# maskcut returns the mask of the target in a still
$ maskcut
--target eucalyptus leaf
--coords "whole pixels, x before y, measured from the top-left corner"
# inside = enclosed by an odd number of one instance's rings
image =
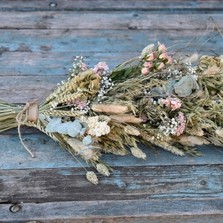
[[[68,123],[60,123],[56,125],[55,128],[55,132],[59,133],[60,134],[67,134],[67,128],[66,124]]]
[[[46,126],[45,131],[50,133],[55,132],[56,126],[58,124],[52,123],[48,123]]]
[[[79,134],[82,136],[83,135],[84,135],[87,129],[87,127],[83,127],[80,132]]]
[[[154,97],[165,97],[167,94],[164,88],[162,87],[155,87],[151,89],[150,94]]]
[[[61,123],[61,118],[57,117],[59,118],[53,118],[49,121],[52,123],[56,124]]]
[[[164,88],[166,92],[169,96],[172,95],[174,88],[174,86],[176,82],[176,80],[175,80],[171,78],[171,79],[168,80],[167,84]]]
[[[48,132],[56,132],[57,124],[58,126],[61,122],[61,118],[53,118],[53,120],[52,118],[46,126],[46,129],[44,129]]]
[[[87,136],[83,138],[82,143],[83,141],[83,144],[87,146],[92,144],[93,142],[93,140],[91,136],[89,135],[87,135]]]
[[[74,122],[69,122],[67,125],[67,134],[72,137],[75,137],[79,135],[81,131],[82,127],[81,123],[79,121],[75,120]]]
[[[191,95],[193,90],[198,90],[199,88],[199,87],[196,81],[193,77],[188,75],[189,76],[183,76],[176,84],[175,82],[174,89],[176,94],[180,97],[186,97]]]

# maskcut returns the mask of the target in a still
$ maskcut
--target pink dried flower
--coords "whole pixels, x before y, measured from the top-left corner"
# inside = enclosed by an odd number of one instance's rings
[[[168,60],[168,56],[169,57],[167,53],[166,52],[159,55],[160,60],[161,59]]]
[[[173,62],[173,58],[170,56],[168,56],[167,60],[168,60],[166,64],[172,64]]]
[[[76,99],[74,102],[75,106],[79,109],[81,110],[87,107],[87,105],[86,101],[81,101],[80,99]]]
[[[159,41],[158,43],[158,51],[164,53],[168,50],[167,49],[163,43],[162,45]]]
[[[173,62],[173,60],[171,56],[169,56],[166,52],[161,54],[160,53],[159,59],[165,60],[165,64],[172,64]]]
[[[80,67],[82,71],[86,71],[88,69],[87,64],[86,64],[82,62],[80,63]]]
[[[158,65],[157,70],[161,70],[164,66],[164,63],[162,62]]]
[[[149,73],[149,69],[145,67],[143,67],[141,71],[141,72],[143,75],[147,75]]]
[[[169,98],[165,98],[167,99],[163,99],[161,100],[164,105],[168,107],[170,107],[171,103],[171,99]]]
[[[181,112],[179,112],[177,118],[176,116],[177,123],[178,121],[178,126],[176,130],[176,134],[177,136],[181,135],[184,131],[186,127],[186,119],[183,113]]]
[[[109,69],[108,65],[104,62],[100,62],[94,67],[93,71],[95,74],[101,72],[108,71]]]
[[[147,61],[153,61],[155,58],[155,53],[154,52],[149,54],[148,54],[146,58]]]
[[[180,108],[182,104],[181,103],[178,99],[175,99],[171,101],[171,106],[172,110],[175,110]]]
[[[142,65],[145,65],[143,66],[149,69],[153,67],[153,64],[150,62],[146,62]]]
[[[168,107],[170,107],[172,111],[173,111],[180,108],[182,104],[180,100],[176,98],[172,98],[170,97],[165,99],[164,100],[163,98],[162,103]]]

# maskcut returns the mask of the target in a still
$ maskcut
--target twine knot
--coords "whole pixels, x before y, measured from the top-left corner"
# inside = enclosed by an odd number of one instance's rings
[[[38,119],[38,104],[36,99],[30,101],[28,101],[20,112],[17,114],[16,119],[16,120],[18,124],[18,131],[20,142],[21,142],[23,146],[31,156],[32,158],[36,157],[34,155],[24,143],[21,134],[21,126],[26,124],[28,122],[36,122]]]

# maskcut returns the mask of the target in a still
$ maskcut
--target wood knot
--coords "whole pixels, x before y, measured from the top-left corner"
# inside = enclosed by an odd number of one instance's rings
[[[11,206],[10,206],[9,210],[11,211],[9,212],[16,213],[20,211],[22,207],[20,205],[16,204]]]

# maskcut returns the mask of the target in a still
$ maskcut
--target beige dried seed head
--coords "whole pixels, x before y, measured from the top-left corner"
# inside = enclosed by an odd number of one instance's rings
[[[136,147],[131,147],[130,149],[133,156],[134,156],[141,159],[146,159],[146,154],[140,149]]]
[[[96,174],[92,171],[88,171],[86,174],[86,177],[88,181],[96,185],[98,184],[98,179]]]
[[[107,167],[103,164],[97,164],[96,167],[97,171],[103,175],[106,176],[110,176],[110,173]]]
[[[138,136],[140,135],[140,131],[134,126],[132,126],[128,125],[124,127],[124,131],[128,134]]]

